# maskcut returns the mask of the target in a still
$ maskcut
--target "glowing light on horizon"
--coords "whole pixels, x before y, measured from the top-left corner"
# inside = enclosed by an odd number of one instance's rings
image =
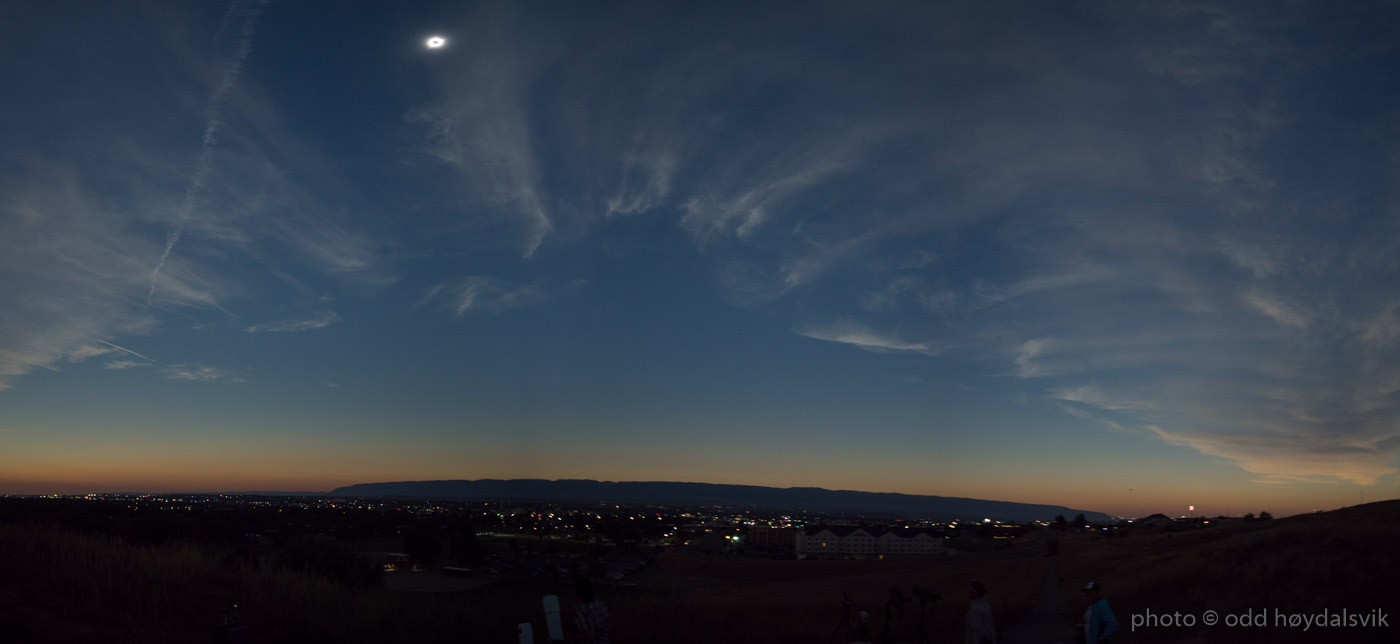
[[[431,36],[425,42],[425,46],[430,49],[440,49],[446,45],[446,39],[441,36]]]

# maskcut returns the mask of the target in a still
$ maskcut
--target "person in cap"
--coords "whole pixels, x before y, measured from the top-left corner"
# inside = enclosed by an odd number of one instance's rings
[[[979,581],[970,581],[969,600],[969,605],[964,624],[964,644],[996,644],[996,631],[991,607],[984,597],[987,591],[984,585]]]
[[[1086,644],[1094,644],[1108,642],[1117,633],[1118,623],[1107,601],[1102,598],[1102,587],[1096,582],[1090,581],[1082,590],[1088,602],[1084,615],[1083,621],[1084,635]]]

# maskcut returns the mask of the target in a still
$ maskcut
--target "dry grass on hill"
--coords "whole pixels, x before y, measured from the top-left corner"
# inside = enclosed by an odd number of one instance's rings
[[[945,598],[933,605],[925,627],[935,642],[960,637],[962,620],[968,604],[968,581],[979,579],[991,590],[988,596],[999,620],[1015,619],[1029,612],[1039,592],[1048,563],[1040,549],[1027,544],[995,552],[961,556],[888,558],[884,560],[829,561],[787,561],[722,558],[670,553],[638,581],[645,587],[665,589],[665,593],[646,597],[620,597],[610,602],[617,607],[619,641],[692,641],[829,642],[838,631],[844,613],[843,592],[852,599],[851,622],[856,621],[861,610],[869,613],[872,635],[879,635],[886,626],[885,607],[890,587],[898,587],[907,597],[915,585],[937,592]],[[891,630],[899,641],[913,640],[919,621],[919,602],[913,599],[904,605],[904,617]],[[696,633],[678,638],[677,633]]]
[[[1088,580],[1100,581],[1121,625],[1134,642],[1206,641],[1211,642],[1266,642],[1395,641],[1396,630],[1383,628],[1307,629],[1278,626],[1275,615],[1335,613],[1344,609],[1356,614],[1381,609],[1400,628],[1400,584],[1395,581],[1400,568],[1400,501],[1388,501],[1323,513],[1176,532],[1142,533],[1129,538],[1093,540],[1085,535],[1061,541],[1062,593],[1072,609],[1084,609],[1080,589]],[[1147,611],[1157,615],[1192,615],[1196,627],[1141,627],[1132,632],[1132,615],[1141,615],[1145,623]],[[1267,612],[1266,626],[1232,627],[1224,624],[1226,616]],[[1220,623],[1208,628],[1203,622],[1206,610],[1215,610]]]

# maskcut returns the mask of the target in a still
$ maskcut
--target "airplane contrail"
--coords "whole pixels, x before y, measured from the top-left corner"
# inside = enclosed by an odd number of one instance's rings
[[[172,251],[179,241],[196,199],[205,186],[211,168],[212,154],[217,144],[217,135],[222,123],[223,106],[234,88],[251,49],[252,39],[261,13],[270,0],[259,0],[250,4],[236,0],[225,17],[219,33],[223,35],[234,23],[241,22],[232,52],[223,67],[223,73],[212,98],[199,156],[196,161],[175,221],[167,231],[164,249],[158,262],[151,274],[146,305],[149,309],[160,273]]]
[[[104,340],[98,339],[97,341],[116,349],[141,358],[154,363],[158,362],[158,361],[126,348]]]

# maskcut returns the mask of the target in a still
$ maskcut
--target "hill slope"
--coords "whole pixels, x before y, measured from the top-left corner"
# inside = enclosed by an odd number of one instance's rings
[[[620,482],[585,480],[486,479],[369,483],[342,487],[330,492],[335,497],[444,498],[523,501],[596,502],[685,505],[720,505],[800,511],[843,512],[916,518],[977,520],[983,518],[1018,521],[1049,520],[1060,514],[1068,518],[1081,513],[1091,521],[1109,520],[1106,514],[1057,506],[950,497],[804,488],[788,488],[679,482]]]
[[[1400,564],[1396,525],[1400,525],[1400,499],[1274,520],[1171,532],[1147,530],[1123,539],[1103,539],[1088,535],[1068,535],[1060,545],[1059,560],[1068,625],[1085,606],[1079,589],[1089,580],[1101,582],[1127,640],[1150,642],[1269,642],[1394,641],[1394,628],[1373,623],[1382,614],[1393,625],[1400,614],[1400,589],[1393,577]],[[1306,626],[1297,620],[1324,615],[1330,619],[1342,614],[1373,620],[1370,624]],[[1225,624],[1225,620],[1249,619],[1247,626]],[[1221,621],[1212,625],[1205,622],[1209,610]],[[1169,620],[1148,621],[1147,615],[1172,616]],[[1138,629],[1133,630],[1133,616],[1139,619]]]

